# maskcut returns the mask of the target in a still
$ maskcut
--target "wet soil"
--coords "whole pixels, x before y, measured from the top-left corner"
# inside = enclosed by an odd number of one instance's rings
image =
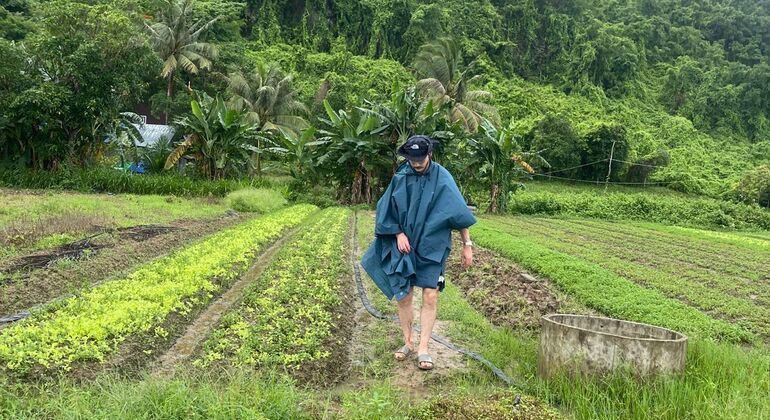
[[[589,311],[561,293],[549,281],[534,277],[509,260],[483,248],[475,247],[473,251],[473,265],[467,269],[463,269],[460,264],[461,245],[458,240],[453,247],[452,254],[447,262],[447,278],[459,286],[465,297],[473,307],[485,315],[494,325],[515,328],[538,329],[542,315],[559,312],[586,313]]]

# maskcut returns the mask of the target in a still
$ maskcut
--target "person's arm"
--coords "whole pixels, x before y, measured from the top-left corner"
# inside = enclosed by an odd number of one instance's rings
[[[462,239],[463,245],[461,260],[461,265],[466,268],[472,266],[473,256],[473,252],[472,247],[469,230],[468,228],[464,228],[460,230],[460,234]]]

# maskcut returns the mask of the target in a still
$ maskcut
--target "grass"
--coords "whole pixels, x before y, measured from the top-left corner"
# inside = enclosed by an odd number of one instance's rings
[[[148,376],[137,382],[114,376],[105,375],[90,383],[84,385],[65,379],[53,383],[31,386],[0,386],[0,418],[27,419],[49,418],[128,419],[255,419],[272,418],[301,419],[310,418],[306,409],[307,401],[313,396],[308,392],[297,388],[291,379],[280,375],[246,372],[236,372],[229,376],[192,374],[180,376],[170,380],[153,378]]]
[[[614,188],[606,190],[594,187],[578,187],[560,184],[542,183],[535,183],[533,187],[524,190],[512,196],[508,210],[514,214],[583,217],[607,220],[630,220],[654,222],[674,225],[711,228],[770,230],[770,211],[755,205],[749,205],[710,198],[680,194],[658,189],[651,191],[626,188]]]
[[[240,212],[249,212],[264,213],[276,210],[286,204],[286,200],[279,192],[268,189],[251,189],[238,190],[230,193],[225,197],[225,202],[233,209]]]
[[[8,228],[13,222],[26,221],[40,221],[62,217],[62,215],[89,215],[105,219],[116,226],[127,226],[135,224],[163,223],[182,218],[200,218],[211,217],[223,214],[227,207],[218,201],[199,199],[192,199],[155,195],[115,195],[103,194],[12,192],[0,189],[0,229]]]
[[[216,180],[196,179],[172,173],[156,174],[134,174],[118,171],[108,167],[95,167],[87,169],[63,169],[56,171],[46,171],[23,169],[0,168],[0,187],[16,188],[60,190],[68,190],[86,192],[125,194],[153,194],[183,196],[223,196],[232,191],[245,188],[285,188],[287,184],[286,178],[276,177],[249,178],[240,180],[226,179]]]

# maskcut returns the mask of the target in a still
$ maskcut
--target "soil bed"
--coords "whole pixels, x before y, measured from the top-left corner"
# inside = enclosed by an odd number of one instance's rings
[[[473,253],[473,266],[463,270],[460,264],[461,243],[457,240],[453,247],[452,254],[447,262],[447,278],[459,286],[465,297],[473,307],[485,315],[494,325],[515,328],[537,329],[540,325],[540,320],[543,315],[557,312],[588,313],[587,309],[561,293],[546,280],[536,278],[523,271],[514,263],[483,248],[475,247]]]
[[[70,264],[52,264],[46,269],[35,270],[23,276],[18,275],[0,283],[0,315],[6,315],[31,308],[36,305],[48,302],[61,296],[76,292],[80,289],[129,273],[135,267],[167,254],[197,239],[215,232],[245,219],[228,216],[215,219],[191,220],[180,220],[170,224],[174,229],[165,234],[159,234],[138,242],[131,240],[122,240],[103,235],[107,239],[103,242],[91,243],[102,247],[97,254],[90,253],[83,258]]]

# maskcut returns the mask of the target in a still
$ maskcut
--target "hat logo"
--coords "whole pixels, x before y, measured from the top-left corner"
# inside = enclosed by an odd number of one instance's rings
[[[412,146],[411,144],[411,149],[416,150],[420,148],[419,145],[415,144],[413,144]]]

